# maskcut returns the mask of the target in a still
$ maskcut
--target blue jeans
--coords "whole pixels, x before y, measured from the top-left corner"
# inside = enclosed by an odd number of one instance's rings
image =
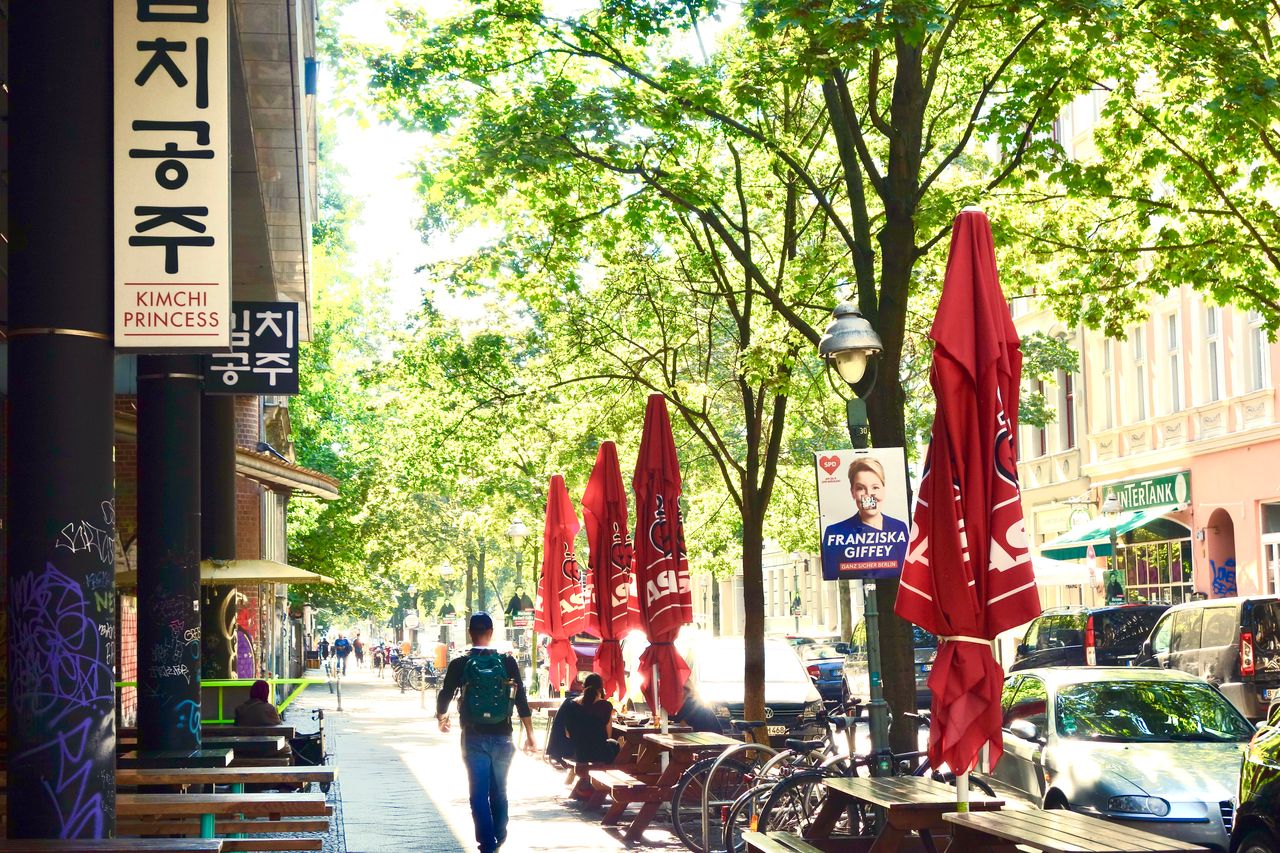
[[[462,739],[462,751],[469,778],[469,795],[476,837],[480,853],[491,853],[506,840],[508,817],[507,778],[515,748],[510,735],[493,735],[466,733]]]

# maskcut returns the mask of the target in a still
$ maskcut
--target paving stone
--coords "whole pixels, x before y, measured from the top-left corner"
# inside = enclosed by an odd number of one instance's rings
[[[286,716],[306,731],[310,708],[324,708],[327,746],[339,771],[341,819],[326,853],[402,853],[409,850],[430,853],[472,853],[476,851],[457,729],[448,734],[439,733],[434,718],[434,691],[426,692],[424,709],[416,692],[402,694],[388,677],[380,680],[370,670],[352,667],[340,685],[342,710],[337,710],[338,695],[322,686],[308,688]],[[678,839],[658,822],[646,832],[645,843],[627,848],[613,832],[599,825],[600,812],[584,812],[579,803],[568,799],[564,775],[537,758],[517,753],[509,779],[510,834],[502,852],[547,851],[578,853],[629,849],[635,851],[676,851],[685,849]]]

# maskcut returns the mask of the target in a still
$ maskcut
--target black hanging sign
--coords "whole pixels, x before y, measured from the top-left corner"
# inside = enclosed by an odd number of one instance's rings
[[[231,351],[205,356],[205,391],[210,394],[295,395],[299,392],[298,371],[298,302],[242,302],[233,302],[231,317]]]

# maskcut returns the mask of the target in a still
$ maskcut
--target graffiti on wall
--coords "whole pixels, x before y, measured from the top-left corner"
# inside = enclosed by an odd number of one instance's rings
[[[1210,560],[1211,580],[1212,597],[1231,597],[1237,595],[1236,566],[1236,559],[1232,557],[1220,563]]]

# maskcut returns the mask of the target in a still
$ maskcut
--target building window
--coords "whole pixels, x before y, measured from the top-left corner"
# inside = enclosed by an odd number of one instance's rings
[[[1060,373],[1060,386],[1062,393],[1061,403],[1062,419],[1062,449],[1067,450],[1074,449],[1076,445],[1076,420],[1074,375],[1069,372]]]
[[[1115,425],[1114,402],[1113,341],[1109,338],[1103,340],[1103,380],[1102,387],[1103,403],[1102,407],[1103,413],[1104,429],[1112,429]]]
[[[1136,422],[1141,422],[1147,420],[1147,401],[1148,385],[1145,361],[1145,336],[1143,327],[1138,327],[1133,330],[1131,341],[1132,349],[1132,358],[1135,374],[1135,388],[1134,401]]]
[[[1182,407],[1181,389],[1182,381],[1182,375],[1180,359],[1180,319],[1177,313],[1168,315],[1166,319],[1167,337],[1167,377],[1169,385],[1168,401],[1169,405],[1168,413],[1174,413],[1180,411]]]
[[[1248,363],[1248,387],[1250,391],[1258,391],[1268,386],[1270,380],[1269,373],[1269,345],[1267,333],[1263,325],[1262,315],[1257,312],[1251,312],[1248,316],[1247,341]]]
[[[1211,305],[1205,307],[1205,327],[1206,361],[1207,378],[1206,382],[1207,402],[1218,402],[1222,397],[1221,366],[1220,316],[1220,308]]]

